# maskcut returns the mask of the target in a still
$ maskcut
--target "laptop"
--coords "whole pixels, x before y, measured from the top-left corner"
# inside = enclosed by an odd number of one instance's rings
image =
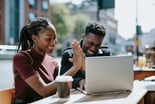
[[[110,93],[126,91],[131,91],[133,87],[133,56],[102,56],[98,57],[86,57],[86,63],[85,61],[86,67],[86,88],[84,93],[87,94],[93,94]]]

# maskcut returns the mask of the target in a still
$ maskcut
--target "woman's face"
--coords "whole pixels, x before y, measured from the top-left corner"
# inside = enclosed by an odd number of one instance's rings
[[[35,48],[39,53],[43,54],[48,53],[52,53],[53,50],[56,43],[56,33],[54,28],[50,27],[48,27],[48,28],[42,31],[37,35],[39,36],[36,36],[35,47]]]
[[[90,33],[86,35],[83,35],[83,41],[82,48],[84,53],[88,56],[92,56],[98,52],[98,48],[99,49],[103,39],[103,37],[100,37],[94,34]]]

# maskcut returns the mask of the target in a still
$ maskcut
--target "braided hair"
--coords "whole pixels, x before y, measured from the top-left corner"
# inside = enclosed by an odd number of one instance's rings
[[[50,25],[51,25],[50,21],[45,17],[39,17],[35,18],[30,24],[25,25],[22,29],[20,33],[20,38],[17,51],[18,53],[20,48],[22,49],[20,50],[25,50],[30,49],[33,45],[33,41],[31,37],[33,36],[31,35],[36,35],[36,37],[39,33],[39,32],[43,31]]]
[[[91,22],[87,24],[85,31],[85,35],[89,35],[87,34],[92,33],[100,37],[104,37],[105,35],[105,27],[97,22]]]

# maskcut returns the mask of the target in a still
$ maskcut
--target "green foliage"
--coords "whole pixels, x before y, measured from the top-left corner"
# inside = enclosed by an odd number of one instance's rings
[[[80,13],[79,13],[75,15],[74,15],[73,19],[74,18],[75,27],[73,32],[74,38],[79,40],[81,37],[82,33],[84,33],[85,27],[89,20],[88,16],[84,14]]]
[[[65,5],[61,4],[55,4],[51,5],[51,7],[52,11],[51,9],[52,13],[51,14],[51,20],[55,27],[56,27],[57,33],[57,37],[59,42],[63,42],[61,41],[72,32],[74,27],[70,20],[70,14],[69,10]]]
[[[80,39],[83,32],[84,32],[85,26],[87,23],[89,19],[87,15],[80,13],[72,15],[70,13],[69,9],[63,4],[54,4],[52,5],[51,6],[52,11],[51,16],[51,20],[55,27],[56,27],[57,33],[57,37],[59,42],[63,43],[63,42],[66,38],[71,36],[73,33],[73,37],[78,40]]]

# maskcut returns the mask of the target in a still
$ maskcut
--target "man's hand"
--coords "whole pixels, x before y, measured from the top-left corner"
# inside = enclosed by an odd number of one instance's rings
[[[85,90],[85,79],[83,79],[79,81],[79,85],[81,90]]]
[[[85,71],[85,57],[83,57],[81,69],[79,70],[84,71]]]

